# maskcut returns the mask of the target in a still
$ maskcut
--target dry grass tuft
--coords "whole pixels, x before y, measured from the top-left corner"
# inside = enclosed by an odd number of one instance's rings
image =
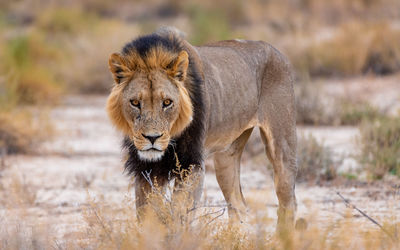
[[[43,141],[52,137],[54,133],[52,126],[49,121],[48,116],[44,113],[40,113],[35,116],[31,113],[27,111],[14,111],[12,112],[0,112],[0,151],[6,154],[23,153],[29,153],[36,152],[38,145]]]
[[[297,181],[302,182],[312,182],[331,181],[337,177],[337,168],[340,166],[342,159],[338,159],[334,156],[332,151],[325,146],[317,142],[317,141],[311,134],[307,137],[303,136],[299,138],[298,145],[298,166],[299,168],[297,177]]]
[[[278,237],[273,233],[274,221],[265,213],[265,207],[253,202],[249,202],[249,211],[250,215],[245,223],[229,223],[227,219],[220,216],[222,213],[220,208],[197,211],[196,217],[192,220],[187,220],[187,209],[177,209],[178,213],[170,213],[167,199],[154,192],[150,198],[152,204],[157,204],[157,208],[153,207],[147,211],[145,219],[139,222],[135,216],[135,211],[132,200],[128,199],[120,209],[116,210],[99,201],[93,202],[85,214],[85,218],[88,224],[87,228],[83,228],[83,238],[74,242],[79,242],[79,246],[85,248],[120,249],[251,249],[340,249],[352,247],[358,249],[396,249],[400,246],[397,237],[400,224],[392,222],[386,223],[384,229],[393,234],[394,238],[390,238],[387,234],[378,228],[366,227],[360,227],[360,221],[353,218],[348,210],[348,216],[335,220],[327,220],[322,228],[317,222],[316,218],[305,218],[311,223],[306,231],[294,231],[289,234],[285,234]],[[187,204],[187,200],[178,200],[175,208]],[[159,212],[163,214],[161,221]]]

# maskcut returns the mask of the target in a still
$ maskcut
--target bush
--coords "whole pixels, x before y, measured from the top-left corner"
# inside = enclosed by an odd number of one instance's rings
[[[296,107],[297,111],[296,118],[298,124],[324,125],[334,124],[335,120],[333,115],[326,109],[327,101],[321,93],[319,86],[308,82],[302,82],[296,86],[295,90],[296,94]]]
[[[379,24],[351,23],[340,26],[338,33],[326,40],[313,42],[298,55],[292,57],[294,65],[299,69],[307,69],[311,76],[349,76],[362,74],[371,72],[380,75],[393,73],[400,70],[400,35],[400,31],[391,28],[390,24],[384,23]]]
[[[23,111],[16,111],[12,112],[0,112],[0,154],[4,153],[7,154],[35,152],[37,145],[45,139],[52,136],[52,128],[45,115],[41,114],[37,117],[32,116],[31,112]]]
[[[52,49],[37,33],[29,33],[9,38],[0,48],[0,54],[2,58],[0,62],[0,72],[4,77],[0,78],[0,152],[9,154],[14,153],[28,153],[34,151],[36,146],[48,136],[50,126],[46,117],[40,114],[35,117],[30,110],[30,106],[38,104],[52,104],[57,103],[62,92],[62,88],[60,82],[50,64],[57,62],[58,56],[57,51]]]
[[[296,93],[297,124],[318,125],[331,125],[335,126],[342,125],[358,125],[365,120],[372,120],[384,117],[387,115],[376,107],[365,101],[361,100],[347,98],[329,98],[319,86],[308,82],[304,82],[297,85],[295,89]]]
[[[189,15],[192,21],[192,30],[195,30],[190,36],[190,41],[195,45],[200,45],[209,42],[213,41],[224,40],[230,38],[230,31],[231,29],[226,16],[221,11],[209,9],[196,5],[189,8]]]
[[[88,12],[84,12],[77,8],[72,9],[64,8],[56,8],[54,9],[50,8],[45,11],[38,17],[36,25],[37,27],[45,32],[53,35],[56,34],[62,34],[75,35],[81,32],[84,32],[91,29],[93,25],[97,22],[97,17],[92,13]]]
[[[5,107],[11,108],[16,105],[23,104],[47,104],[57,102],[62,90],[60,82],[56,77],[55,73],[49,65],[57,60],[58,56],[58,52],[54,50],[47,44],[43,40],[38,34],[28,34],[15,37],[8,40],[2,50],[3,59],[0,63],[0,72],[4,72],[5,78],[0,83],[4,94],[0,96],[0,103],[3,109]]]
[[[358,159],[360,163],[365,165],[367,171],[372,179],[382,179],[387,173],[400,176],[400,118],[381,118],[371,122],[364,121],[360,128],[360,135],[359,142],[361,151]]]
[[[331,150],[317,142],[317,141],[311,134],[307,137],[300,137],[298,143],[298,166],[299,168],[297,176],[297,181],[301,182],[308,181],[314,181],[318,182],[323,181],[329,181],[335,179],[337,176],[337,169],[341,162],[341,160],[335,159],[333,154]]]
[[[360,101],[362,102],[355,102],[348,100],[341,100],[340,103],[341,103],[340,116],[340,125],[357,125],[365,120],[370,121],[375,120],[381,118],[385,116],[384,112],[382,112],[376,107],[366,102]]]

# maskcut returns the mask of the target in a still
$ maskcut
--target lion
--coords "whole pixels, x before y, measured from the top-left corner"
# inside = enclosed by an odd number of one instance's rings
[[[156,178],[159,185],[165,185],[173,178],[177,178],[175,171],[177,157],[182,167],[189,168],[199,176],[193,196],[196,203],[199,199],[202,191],[204,174],[204,158],[213,156],[217,181],[228,205],[230,218],[239,217],[246,212],[246,204],[241,190],[240,177],[240,159],[246,143],[254,128],[258,126],[267,156],[273,166],[275,190],[279,201],[277,228],[293,227],[296,208],[295,183],[297,171],[295,105],[292,69],[287,59],[275,48],[263,41],[236,40],[219,41],[201,46],[192,46],[174,29],[163,28],[151,34],[139,37],[125,45],[120,53],[113,53],[109,59],[109,65],[115,84],[107,100],[107,111],[112,124],[125,135],[123,146],[127,149],[128,157],[125,166],[127,172],[135,178],[136,207],[140,208],[146,204],[146,196],[152,190],[147,177]]]

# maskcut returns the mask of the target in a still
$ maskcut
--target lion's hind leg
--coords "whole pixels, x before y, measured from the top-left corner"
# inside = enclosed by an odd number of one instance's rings
[[[223,152],[219,152],[215,153],[214,158],[214,164],[216,173],[216,177],[219,185],[222,191],[228,206],[229,217],[232,219],[240,219],[240,213],[244,213],[246,210],[246,206],[244,198],[242,192],[240,182],[240,161],[243,150],[246,143],[253,129],[252,127],[241,134],[231,145],[228,150]]]
[[[260,127],[261,136],[265,146],[267,155],[273,166],[274,176],[274,184],[276,193],[279,201],[278,216],[278,221],[277,226],[278,232],[285,232],[294,228],[294,222],[296,209],[297,207],[295,193],[295,181],[297,173],[296,152],[296,140],[295,129],[291,128],[284,132],[282,128],[273,131],[268,124]]]

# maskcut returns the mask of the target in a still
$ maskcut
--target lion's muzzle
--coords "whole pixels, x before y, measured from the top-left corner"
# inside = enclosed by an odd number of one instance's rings
[[[137,147],[138,151],[138,155],[141,160],[146,161],[153,162],[161,160],[164,154],[164,152],[168,145],[169,139],[168,137],[164,136],[162,135],[164,134],[151,133],[145,134],[141,133],[142,136],[140,141],[136,141],[135,144]]]

